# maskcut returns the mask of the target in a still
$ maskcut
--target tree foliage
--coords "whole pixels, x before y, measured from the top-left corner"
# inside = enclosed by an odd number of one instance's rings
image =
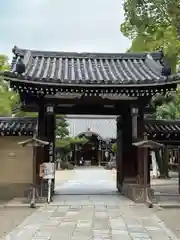
[[[153,106],[156,107],[156,111],[153,115],[154,118],[158,119],[162,119],[173,120],[180,119],[180,89],[177,89],[175,93],[166,94],[165,96],[160,95],[158,96],[154,99],[152,101]]]
[[[112,152],[115,153],[117,152],[117,145],[118,144],[114,143],[112,145]]]
[[[56,147],[64,149],[62,148],[65,148],[71,150],[74,145],[84,145],[88,140],[86,138],[82,138],[74,137],[76,138],[71,137],[67,137],[62,139],[57,139],[56,142]]]
[[[121,32],[127,37],[132,40],[132,44],[128,52],[150,52],[159,50],[163,50],[166,58],[171,67],[174,72],[177,70],[177,67],[180,63],[180,0],[124,0],[124,4],[125,20],[121,25]],[[156,112],[150,116],[157,119],[180,119],[180,92],[179,88],[175,94],[170,93],[169,95],[163,96],[160,95],[153,98],[152,105],[156,108]]]
[[[58,116],[56,122],[56,147],[61,149],[64,153],[64,151],[67,153],[71,151],[74,146],[75,145],[84,144],[86,141],[87,140],[83,138],[71,137],[69,135],[69,128],[68,130],[69,125],[65,116],[61,115],[63,116]]]
[[[9,87],[9,85],[6,81],[5,82],[1,76],[0,78],[0,116],[11,116],[12,114],[12,110],[16,103],[18,98],[18,95],[12,91]],[[3,71],[8,70],[9,68],[8,59],[6,56],[2,55],[0,55],[0,72]]]
[[[121,25],[121,31],[124,35],[132,40],[132,47],[128,50],[133,52],[140,51],[151,51],[163,49],[167,59],[171,66],[173,71],[177,70],[176,69],[176,65],[179,61],[180,45],[180,27],[179,23],[180,17],[180,0],[124,0],[125,21]]]
[[[147,34],[147,35],[156,33],[160,26],[165,29],[169,27],[174,27],[177,37],[180,37],[180,29],[179,25],[180,15],[180,0],[125,0],[124,3],[125,18],[125,22],[121,25],[121,29],[125,36],[129,37],[133,39],[142,33]]]
[[[68,127],[69,125],[65,117],[66,116],[61,115],[63,116],[59,116],[56,120],[56,135],[57,139],[63,139],[69,136],[69,131]]]
[[[58,116],[56,120],[56,147],[60,148],[65,150],[65,148],[67,152],[71,151],[71,150],[74,146],[75,145],[85,144],[87,141],[87,139],[86,138],[70,137],[69,134],[69,123],[67,121],[66,117],[63,115],[59,116]]]

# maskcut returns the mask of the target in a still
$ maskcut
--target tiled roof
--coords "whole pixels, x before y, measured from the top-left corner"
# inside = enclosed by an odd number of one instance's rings
[[[145,120],[145,130],[149,136],[152,136],[157,137],[157,135],[160,136],[164,136],[169,137],[173,135],[174,136],[180,135],[180,121],[168,120],[152,120],[148,119],[150,120]]]
[[[0,135],[3,136],[32,136],[36,128],[37,119],[36,118],[24,117],[19,118],[17,117],[0,117]]]
[[[0,135],[3,136],[32,136],[34,131],[36,130],[37,119],[32,117],[0,117]],[[180,136],[180,121],[172,121],[156,120],[152,120],[148,119],[150,120],[145,120],[145,132],[149,135],[149,139],[156,140],[165,140],[167,139],[172,140],[176,138],[177,136],[177,140]]]
[[[65,84],[70,85],[77,84],[114,85],[138,85],[142,84],[149,85],[155,85],[158,83],[164,84],[168,82],[172,83],[172,78],[167,78],[171,73],[171,68],[164,68],[162,64],[163,58],[162,52],[146,53],[122,53],[118,54],[112,53],[82,53],[38,51],[15,48],[13,50],[15,56],[12,62],[12,71],[5,73],[5,76],[20,80],[44,84],[51,83],[60,85]]]

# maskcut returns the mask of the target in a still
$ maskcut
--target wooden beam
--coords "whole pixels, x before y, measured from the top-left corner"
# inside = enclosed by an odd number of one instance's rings
[[[73,115],[71,114],[80,115],[78,114],[85,115],[83,114],[90,115],[120,115],[120,114],[127,105],[132,103],[133,106],[133,102],[122,101],[121,103],[117,104],[114,103],[109,101],[108,102],[104,102],[104,104],[100,104],[99,102],[92,102],[88,104],[83,101],[85,100],[80,100],[79,104],[78,102],[77,104],[77,100],[71,101],[67,100],[65,101],[63,100],[62,102],[58,100],[56,105],[55,108],[55,112],[56,114],[60,114]],[[36,112],[38,111],[38,107],[35,102],[30,102],[21,106],[21,110],[27,112]],[[145,113],[149,112],[149,108],[144,108]]]

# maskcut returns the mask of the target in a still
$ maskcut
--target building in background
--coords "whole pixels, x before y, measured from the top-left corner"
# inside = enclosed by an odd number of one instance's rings
[[[76,136],[83,132],[87,131],[87,129],[89,129],[94,132],[101,136],[101,137],[105,139],[112,138],[116,138],[116,121],[115,116],[110,117],[108,118],[100,119],[100,117],[102,118],[103,116],[94,116],[98,118],[96,119],[92,119],[92,116],[81,116],[80,114],[79,116],[73,115],[73,119],[71,116],[67,116],[69,124],[69,129],[71,137],[72,136]],[[84,117],[85,117],[87,118],[85,119]]]
[[[76,136],[81,137],[86,137],[88,140],[88,142],[82,146],[79,146],[74,149],[73,158],[73,164],[78,165],[82,165],[86,164],[93,165],[104,165],[110,160],[110,156],[112,148],[112,143],[116,136],[116,121],[115,117],[110,118],[106,119],[106,117],[100,116],[96,116],[92,120],[93,116],[67,116],[68,118],[70,135],[74,137]]]

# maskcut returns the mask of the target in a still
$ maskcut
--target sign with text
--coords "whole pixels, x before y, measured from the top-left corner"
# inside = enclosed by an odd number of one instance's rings
[[[48,163],[43,163],[43,179],[54,179],[55,177],[55,164],[50,162],[46,162]]]

